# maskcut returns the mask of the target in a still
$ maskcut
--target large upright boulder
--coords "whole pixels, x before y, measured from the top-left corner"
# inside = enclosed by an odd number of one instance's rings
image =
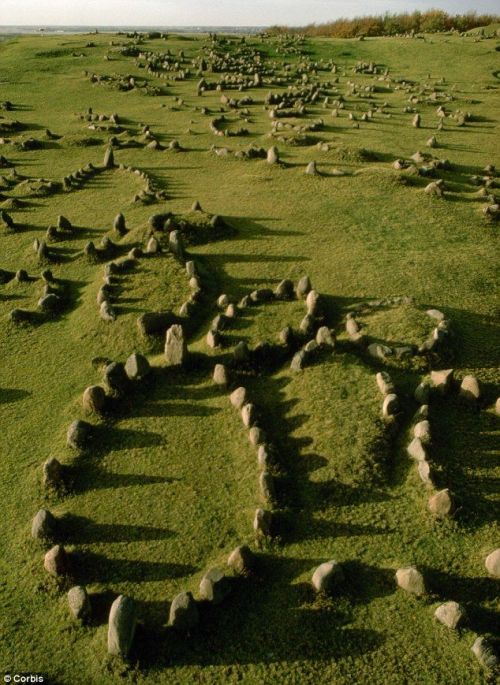
[[[165,354],[165,359],[170,366],[182,366],[186,360],[187,352],[187,348],[184,336],[182,325],[178,324],[174,324],[166,331]]]
[[[230,578],[226,575],[222,569],[217,568],[213,568],[205,573],[200,583],[200,594],[201,598],[214,604],[220,604],[229,593],[231,589],[231,583]]]
[[[312,579],[313,588],[318,592],[331,592],[337,589],[339,585],[343,583],[344,579],[344,574],[341,566],[336,560],[332,560],[323,563],[317,567],[313,574]]]
[[[103,162],[103,166],[108,169],[113,168],[114,168],[115,164],[114,161],[114,154],[112,146],[108,146],[105,153]]]
[[[486,569],[490,575],[496,578],[500,578],[500,548],[497,548],[488,555],[485,560],[485,565]]]
[[[131,647],[135,633],[137,614],[137,608],[134,600],[121,594],[112,604],[109,616],[108,631],[108,654],[127,657]]]
[[[43,540],[49,540],[53,538],[57,525],[56,519],[50,511],[46,509],[40,509],[32,520],[31,534],[34,539]]]
[[[197,625],[199,620],[199,614],[197,604],[191,592],[180,592],[173,600],[170,607],[168,625],[180,631],[189,631]]]
[[[422,574],[413,566],[399,568],[396,573],[396,582],[399,587],[412,594],[419,595],[423,595],[425,592],[425,583]]]

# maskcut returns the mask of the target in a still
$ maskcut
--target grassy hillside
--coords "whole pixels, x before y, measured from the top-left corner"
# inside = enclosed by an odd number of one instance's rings
[[[0,670],[45,672],[51,683],[288,683],[481,684],[493,678],[470,653],[475,639],[498,631],[497,581],[487,575],[483,559],[498,546],[498,419],[493,408],[498,393],[497,224],[481,211],[498,197],[498,178],[484,166],[498,164],[499,79],[497,39],[432,35],[418,39],[306,40],[255,37],[214,42],[202,35],[137,40],[123,35],[21,37],[0,42],[0,102],[10,102],[1,113],[0,207],[15,221],[15,230],[1,227],[0,346],[2,548],[0,594]],[[234,303],[257,288],[274,288],[285,277],[296,282],[306,273],[323,299],[325,322],[338,336],[334,353],[322,353],[298,374],[290,370],[290,356],[233,372],[233,385],[245,385],[277,454],[274,538],[256,539],[251,524],[259,499],[255,450],[226,394],[211,381],[215,362],[229,363],[237,342],[278,344],[278,333],[287,324],[297,330],[305,311],[302,301],[275,301],[243,308],[223,333],[225,346],[212,350],[205,343],[222,292]],[[116,277],[112,299],[116,322],[101,321],[96,300],[107,261],[122,261],[133,246],[145,248],[152,231],[149,217],[170,212],[174,221],[204,219],[186,250],[199,268],[203,297],[192,317],[183,318],[191,355],[185,372],[166,368],[162,338],[141,336],[136,319],[145,312],[178,311],[191,293],[185,269],[166,249],[167,232],[154,231],[164,251],[140,259]],[[431,489],[421,482],[406,451],[416,405],[412,391],[431,369],[454,367],[457,380],[474,373],[483,388],[479,407],[469,408],[456,397],[432,399],[433,467],[436,488],[450,488],[456,504],[454,516],[437,521],[426,508]],[[357,317],[369,336],[391,346],[420,345],[433,328],[425,309],[436,306],[452,323],[450,342],[441,354],[386,360],[403,408],[395,432],[383,425],[375,373],[385,367],[349,341],[344,317],[357,303],[396,297],[412,299],[364,310]],[[182,589],[197,595],[201,576],[244,542],[258,553],[258,567],[220,606],[200,605],[201,623],[187,638],[166,627],[170,601]],[[103,383],[99,357],[123,362],[134,350],[148,356],[154,372],[101,419],[84,415],[81,399],[86,386]],[[60,537],[71,559],[71,578],[54,580],[43,569],[44,546],[30,538],[31,519],[42,506],[60,519]],[[106,655],[107,617],[112,600],[123,593],[138,601],[139,625],[128,662]],[[267,94],[319,82],[318,99],[277,119],[286,125],[273,136]],[[346,583],[340,595],[315,596],[309,583],[315,567],[332,558],[344,564]],[[205,59],[204,80],[215,85],[225,73],[230,79],[254,54],[261,54],[245,78],[261,72],[262,85],[198,92],[200,59]],[[89,625],[79,625],[68,613],[66,591],[74,584],[86,585],[94,612]],[[414,563],[424,574],[428,592],[420,599],[395,588],[395,569]],[[468,621],[460,631],[450,631],[433,618],[434,607],[445,600],[458,600],[467,611]],[[46,267],[52,270],[64,306],[51,318],[37,310]],[[89,449],[78,453],[66,446],[66,429],[75,418],[92,422],[95,436]],[[65,488],[48,493],[42,485],[42,463],[54,456],[65,466]],[[33,247],[63,214],[74,226],[49,243],[50,262],[41,262]],[[251,146],[265,150],[276,144],[281,164],[242,155]],[[399,172],[392,164],[419,151],[430,157]],[[444,198],[427,195],[424,187],[441,177],[445,184]],[[220,127],[247,135],[215,136],[209,122],[224,114]],[[116,168],[102,169],[104,153],[112,137]],[[122,211],[129,231],[122,237],[113,230],[113,219]],[[162,53],[157,76],[145,67],[150,52]],[[9,317],[13,309],[29,310],[29,322],[15,325]],[[90,260],[83,251],[90,240],[102,251]],[[210,215],[222,216],[224,230],[211,230]],[[212,51],[220,56],[221,71],[211,73]],[[92,167],[63,185],[63,178],[91,163]],[[248,101],[232,108],[220,95]],[[317,162],[318,176],[303,173],[311,161]],[[12,278],[20,268],[28,271],[28,282]],[[189,211],[196,199],[207,215]],[[292,128],[320,121],[313,131]],[[435,109],[445,109],[442,130]],[[410,123],[418,111],[421,128]],[[438,147],[425,145],[434,134]]]

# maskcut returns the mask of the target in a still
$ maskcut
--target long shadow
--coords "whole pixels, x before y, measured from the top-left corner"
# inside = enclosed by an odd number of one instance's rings
[[[76,544],[105,543],[162,540],[173,537],[176,533],[167,529],[149,526],[133,525],[108,524],[98,523],[88,518],[70,514],[66,514],[58,520],[58,531],[66,542]]]
[[[141,406],[138,410],[134,411],[134,416],[143,417],[157,417],[180,416],[192,416],[199,417],[208,416],[219,413],[221,410],[217,408],[197,405],[185,403],[181,404],[171,403],[160,403],[150,402]]]
[[[118,473],[104,470],[86,460],[80,460],[78,458],[74,464],[64,466],[64,479],[71,491],[76,493],[85,491],[90,486],[93,490],[102,489],[107,489],[114,490],[120,488],[143,486],[154,484],[168,484],[179,480],[179,478],[164,476],[156,476],[145,474]]]
[[[149,431],[128,429],[122,428],[115,426],[101,425],[93,427],[91,444],[90,448],[94,455],[103,456],[108,453],[140,448],[146,448],[161,445],[163,442],[163,435]]]
[[[22,400],[27,397],[31,396],[31,392],[22,389],[10,388],[0,388],[0,404],[5,404],[14,402]]]
[[[422,569],[432,591],[436,595],[443,601],[455,600],[465,607],[467,615],[467,621],[470,628],[479,633],[492,633],[500,636],[500,613],[494,610],[498,603],[498,581],[493,578],[484,577],[470,578],[445,572],[438,569],[424,567]],[[485,602],[490,606],[484,606]]]
[[[233,591],[221,606],[200,605],[200,624],[189,639],[179,640],[171,629],[151,626],[151,622],[137,632],[132,658],[139,660],[145,672],[168,664],[205,666],[210,665],[294,663],[313,660],[317,662],[331,662],[344,657],[354,658],[380,648],[384,641],[384,635],[379,631],[349,628],[346,624],[349,619],[350,605],[349,596],[343,599],[342,608],[329,599],[318,600],[308,584],[292,582],[298,575],[314,569],[324,559],[299,559],[262,556],[260,560],[260,576],[234,585]],[[364,569],[363,582],[372,582],[372,588],[363,594],[363,598],[383,595],[388,592],[387,581],[376,570]],[[158,617],[167,616],[166,605],[160,602],[147,604],[143,609],[148,615]],[[358,587],[346,590],[354,596]]]
[[[72,574],[77,582],[86,583],[137,582],[160,581],[175,578],[182,578],[194,573],[197,569],[190,565],[166,562],[136,561],[125,559],[110,559],[104,555],[78,550],[72,554]]]
[[[431,425],[433,436],[431,459],[438,467],[436,478],[438,486],[449,488],[453,494],[456,508],[456,518],[464,527],[477,528],[498,519],[498,508],[495,503],[500,486],[500,479],[496,474],[500,461],[500,456],[497,450],[498,442],[496,435],[499,420],[494,414],[463,406],[458,399],[450,399],[434,400],[432,411]]]

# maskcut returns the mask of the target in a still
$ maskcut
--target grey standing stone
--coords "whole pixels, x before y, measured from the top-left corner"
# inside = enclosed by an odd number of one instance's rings
[[[294,289],[293,282],[288,279],[284,279],[279,283],[274,292],[276,299],[283,300],[292,300],[294,297]]]
[[[320,313],[320,297],[319,293],[315,290],[311,290],[307,295],[306,300],[306,304],[307,312],[310,316],[317,317]]]
[[[428,461],[424,460],[420,460],[417,465],[417,469],[419,476],[423,483],[431,485],[432,483],[430,465]]]
[[[205,573],[200,583],[200,594],[201,598],[214,604],[220,604],[231,591],[231,579],[226,575],[222,569],[217,568],[213,568]]]
[[[108,322],[108,323],[116,321],[116,313],[108,300],[105,300],[101,303],[99,312],[100,318],[104,321]]]
[[[49,510],[45,509],[40,509],[35,516],[32,521],[31,534],[34,539],[43,540],[51,540],[55,533],[57,526],[57,520]]]
[[[184,257],[184,246],[181,232],[178,230],[174,230],[169,233],[169,250],[177,259],[182,260]]]
[[[429,498],[428,503],[429,511],[437,517],[443,518],[449,515],[452,509],[452,500],[448,489],[443,489]]]
[[[335,336],[330,329],[326,326],[321,326],[318,330],[316,334],[316,341],[317,345],[324,347],[329,347],[333,348],[335,345]]]
[[[57,295],[52,293],[48,293],[40,298],[37,305],[40,310],[47,313],[55,313],[61,308],[62,302],[61,298]]]
[[[194,260],[189,260],[191,261],[187,261],[185,265],[186,273],[189,278],[196,277],[197,275],[196,266]]]
[[[448,601],[437,607],[434,613],[435,618],[442,624],[451,629],[456,629],[464,621],[465,613],[462,607],[456,601]]]
[[[260,473],[259,480],[259,488],[262,499],[267,503],[272,503],[276,498],[274,479],[272,475],[268,471],[264,470]]]
[[[481,395],[480,387],[477,378],[471,375],[466,375],[463,379],[461,383],[459,393],[461,398],[472,404],[476,403],[479,399]]]
[[[336,560],[332,560],[323,563],[317,567],[312,576],[312,585],[316,592],[322,592],[326,593],[334,591],[344,582],[344,573],[340,564]]]
[[[414,396],[416,401],[421,404],[427,404],[429,400],[430,391],[430,387],[429,383],[424,381],[420,383],[417,387],[414,392]]]
[[[126,373],[123,363],[119,362],[112,362],[106,366],[103,375],[103,380],[110,393],[116,396],[120,396],[126,393],[127,389],[129,386],[129,379]]]
[[[68,559],[64,547],[61,545],[55,545],[45,554],[44,561],[44,569],[51,575],[58,577],[66,574],[68,569]]]
[[[290,365],[290,369],[295,372],[297,372],[303,369],[305,364],[306,358],[306,354],[304,350],[299,350],[293,357]]]
[[[135,633],[137,617],[137,608],[134,600],[124,595],[120,595],[113,602],[110,610],[108,626],[108,654],[119,656],[126,658],[130,650]]]
[[[454,369],[447,369],[447,370],[431,371],[431,383],[433,388],[442,395],[446,395],[450,391],[453,381]]]
[[[134,353],[127,358],[125,365],[125,371],[129,380],[141,380],[147,376],[151,372],[151,368],[149,362],[146,357],[138,353]]]
[[[254,425],[256,418],[256,413],[255,406],[251,403],[247,403],[242,406],[241,411],[241,417],[243,424],[246,428],[250,428]]]
[[[296,290],[297,297],[300,299],[304,299],[312,288],[311,282],[309,276],[303,276],[299,281]]]
[[[390,376],[387,372],[383,371],[376,374],[376,379],[377,385],[379,389],[384,396],[394,393],[394,385]]]
[[[486,569],[490,575],[496,578],[500,578],[500,548],[497,548],[488,555],[485,560],[485,565]]]
[[[95,385],[89,387],[83,392],[82,403],[84,411],[89,414],[101,414],[104,408],[106,400],[106,395],[104,389],[100,386]]]
[[[396,582],[399,587],[408,592],[417,595],[423,595],[425,592],[425,586],[422,574],[413,566],[399,568],[396,573]]]
[[[250,443],[254,446],[262,445],[266,440],[266,435],[264,431],[260,427],[256,426],[252,426],[249,431],[249,435],[248,435]]]
[[[49,488],[58,489],[63,484],[62,471],[62,464],[55,458],[49,458],[43,465],[42,469],[43,473],[43,481],[44,487]]]
[[[213,375],[213,379],[214,383],[220,386],[227,386],[228,382],[228,373],[226,368],[224,364],[216,364],[214,368]]]
[[[106,168],[112,168],[115,166],[114,159],[114,155],[112,146],[109,146],[106,150],[103,162],[103,166]]]
[[[85,587],[81,586],[74,586],[69,591],[67,595],[68,604],[71,615],[77,620],[83,621],[89,618],[91,613],[91,607],[89,598]]]
[[[233,391],[230,395],[230,401],[233,407],[237,409],[241,409],[246,403],[247,397],[247,393],[246,388],[240,386]]]
[[[247,545],[243,545],[234,549],[229,556],[227,562],[228,566],[234,570],[237,574],[246,575],[254,569],[256,564],[256,557]]]
[[[268,150],[267,155],[267,163],[273,165],[273,164],[277,164],[279,161],[279,156],[278,149],[274,146],[273,146]]]
[[[272,517],[272,512],[265,510],[261,508],[257,508],[254,515],[253,526],[254,530],[257,535],[262,535],[267,537],[271,535]]]
[[[197,625],[199,621],[199,614],[197,604],[191,592],[181,592],[173,599],[170,608],[168,625],[180,631],[189,631]]]
[[[419,438],[414,438],[410,443],[407,448],[407,452],[409,456],[417,461],[425,461],[427,458],[427,454],[424,446]]]
[[[398,413],[399,409],[399,401],[397,395],[392,393],[385,396],[382,407],[382,414],[384,418],[388,418]]]
[[[484,637],[478,637],[471,648],[471,650],[479,662],[484,668],[494,670],[498,665],[498,656],[492,644],[488,638]]]
[[[91,435],[91,425],[85,421],[75,420],[69,425],[67,432],[67,445],[73,449],[80,450],[85,448]]]
[[[148,241],[145,251],[146,254],[156,254],[160,252],[161,251],[160,244],[156,237],[153,236],[152,235]]]
[[[165,358],[168,364],[172,366],[180,366],[184,364],[187,356],[187,348],[184,337],[182,326],[179,324],[174,324],[167,330],[165,346]]]
[[[126,223],[124,215],[120,212],[115,218],[113,223],[113,227],[116,232],[121,236],[123,236],[127,231],[126,227]]]
[[[312,315],[308,313],[304,317],[300,323],[299,328],[302,333],[306,335],[311,335],[314,333],[315,325],[315,321]]]
[[[222,294],[218,297],[217,302],[217,306],[221,308],[222,309],[226,308],[229,304],[229,298],[227,294]]]
[[[430,444],[431,440],[431,436],[430,425],[429,421],[426,419],[418,422],[414,427],[414,437],[419,439],[424,444]]]
[[[207,346],[213,349],[221,345],[221,334],[216,330],[212,329],[208,331],[206,338],[206,342]]]
[[[265,469],[268,467],[271,461],[269,445],[265,444],[260,444],[257,451],[257,461],[260,468]]]
[[[250,354],[247,343],[244,341],[240,341],[235,347],[233,352],[234,358],[237,362],[245,362],[249,360]]]

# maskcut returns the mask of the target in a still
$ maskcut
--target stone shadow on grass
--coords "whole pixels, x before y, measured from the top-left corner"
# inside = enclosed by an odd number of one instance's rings
[[[58,531],[66,543],[75,544],[106,543],[163,540],[173,537],[176,533],[168,529],[149,526],[123,524],[112,524],[98,523],[86,517],[69,514],[66,514],[58,520]]]
[[[162,666],[271,664],[281,662],[299,662],[303,661],[326,662],[368,653],[381,647],[384,641],[383,633],[370,629],[355,629],[346,625],[348,618],[344,609],[339,609],[335,601],[317,597],[308,583],[293,583],[296,577],[313,571],[324,559],[298,559],[263,556],[259,559],[260,576],[235,583],[232,593],[218,607],[205,603],[200,604],[200,625],[186,638],[180,639],[173,629],[164,627],[168,616],[168,603],[148,603],[143,609],[150,618],[165,619],[160,626],[147,621],[138,629],[131,659],[138,659],[145,672]],[[389,591],[386,578],[374,584],[371,596],[379,596]],[[373,582],[373,577],[367,571],[365,580]],[[351,593],[359,591],[356,586]]]
[[[77,582],[83,584],[121,582],[134,582],[139,583],[153,581],[159,581],[188,576],[196,571],[196,568],[190,565],[171,562],[142,561],[125,559],[115,559],[109,558],[102,554],[97,554],[82,550],[78,550],[71,554],[71,566],[72,574]]]

